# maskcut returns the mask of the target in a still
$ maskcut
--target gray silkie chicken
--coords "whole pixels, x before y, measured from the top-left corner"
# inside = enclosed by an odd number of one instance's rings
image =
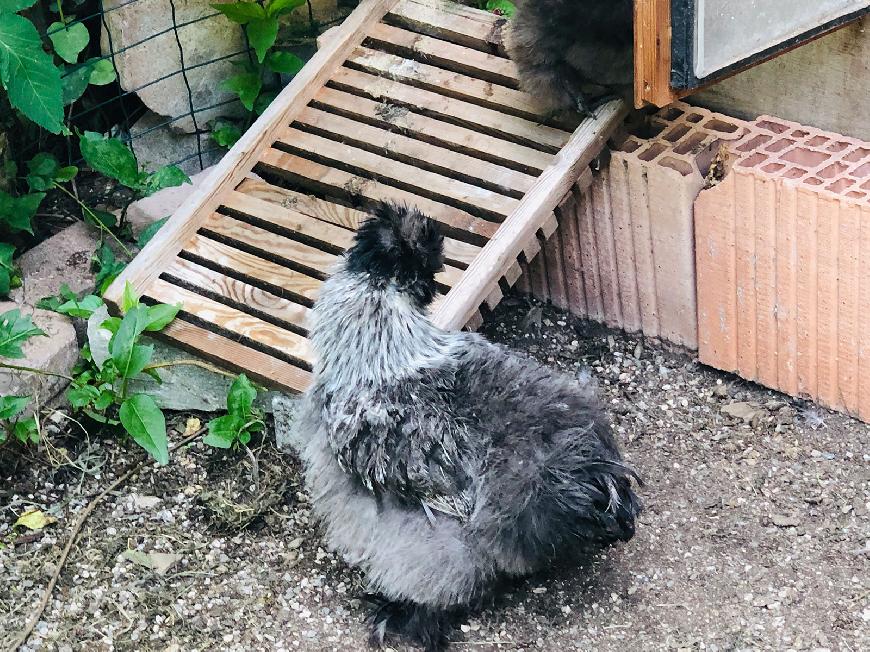
[[[506,43],[509,56],[516,64],[522,89],[537,97],[549,111],[576,110],[585,115],[591,114],[593,105],[589,98],[602,95],[623,97],[631,106],[633,86],[633,0],[515,0],[516,11],[511,21],[511,31]]]
[[[624,462],[590,384],[561,375],[471,333],[441,331],[430,322],[426,309],[436,294],[435,274],[442,268],[442,238],[435,223],[415,209],[383,203],[361,227],[339,270],[324,284],[312,314],[310,337],[316,356],[313,384],[304,396],[296,422],[314,515],[324,524],[327,544],[365,572],[372,591],[382,600],[371,619],[371,644],[381,645],[387,632],[403,635],[430,651],[446,648],[450,615],[480,598],[498,577],[526,575],[588,543],[600,545],[632,539],[640,504],[630,485],[636,475]]]

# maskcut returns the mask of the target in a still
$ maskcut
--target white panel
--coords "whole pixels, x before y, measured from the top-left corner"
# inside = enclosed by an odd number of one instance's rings
[[[845,15],[870,6],[870,1],[866,0],[696,0],[695,33],[695,77],[703,78],[733,64]]]

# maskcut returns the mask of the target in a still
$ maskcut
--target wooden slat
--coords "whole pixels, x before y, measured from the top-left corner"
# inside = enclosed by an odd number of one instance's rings
[[[530,120],[505,114],[498,111],[395,81],[386,77],[380,77],[361,71],[343,67],[338,69],[329,81],[333,86],[343,89],[352,89],[370,98],[390,100],[394,104],[407,105],[427,115],[449,119],[460,125],[519,142],[547,152],[556,153],[569,139],[571,133],[542,125]]]
[[[182,302],[182,310],[204,321],[267,346],[292,358],[312,365],[313,357],[308,340],[304,337],[293,332],[279,327],[231,307],[169,283],[158,278],[151,285],[145,295],[155,301],[172,304]]]
[[[635,0],[634,31],[634,95],[636,108],[641,108],[646,101],[662,108],[679,98],[671,89],[670,84],[671,54],[671,0]]]
[[[287,128],[277,140],[283,147],[319,159],[325,159],[329,164],[349,167],[362,172],[361,176],[367,176],[445,203],[458,203],[459,207],[470,212],[477,211],[496,221],[500,221],[516,207],[518,200],[498,194],[484,188],[463,182],[370,152],[293,128]]]
[[[561,151],[554,164],[544,171],[533,189],[523,197],[519,205],[468,269],[459,284],[449,293],[434,319],[435,323],[445,329],[461,328],[473,314],[481,297],[496,282],[503,272],[519,255],[521,247],[539,228],[591,160],[605,144],[610,133],[617,128],[629,109],[622,101],[614,100],[598,108],[596,117],[585,120],[572,136],[569,144]]]
[[[185,283],[264,313],[305,330],[309,311],[308,307],[287,300],[267,291],[237,280],[188,260],[176,259],[167,269],[165,273],[176,278]]]
[[[501,18],[451,2],[443,0],[402,0],[390,11],[388,17],[390,22],[396,22],[415,31],[481,50],[506,56],[500,28],[508,22]]]
[[[269,387],[274,387],[296,393],[305,391],[311,383],[311,373],[284,361],[186,321],[182,318],[177,318],[155,336],[161,339],[165,339],[230,370],[245,373],[255,380]]]
[[[235,249],[229,246],[200,235],[195,235],[183,249],[187,253],[227,269],[232,270],[258,281],[281,288],[310,301],[314,301],[318,295],[322,281],[304,273],[292,270],[252,254]]]
[[[368,179],[284,152],[273,149],[269,149],[261,155],[260,163],[267,171],[300,184],[306,183],[327,194],[331,192],[337,196],[351,200],[359,196],[370,201],[396,201],[415,205],[426,214],[457,232],[465,232],[477,235],[481,240],[491,238],[497,229],[497,224],[473,216],[464,211],[373,180]]]
[[[359,122],[314,108],[307,107],[298,118],[297,122],[312,128],[335,135],[343,142],[374,151],[380,154],[448,176],[454,176],[464,181],[508,195],[514,193],[518,196],[527,191],[534,182],[535,177],[449,149]]]
[[[368,219],[368,213],[355,209],[283,188],[253,179],[247,179],[239,186],[238,191],[247,195],[282,206],[288,205],[310,216],[312,212],[317,212],[320,219],[338,225],[345,226],[356,231],[361,221]],[[467,266],[482,249],[478,246],[447,237],[444,241],[445,259]],[[307,208],[302,204],[302,200],[296,200],[300,196],[306,198]]]
[[[459,73],[455,72],[386,52],[360,46],[349,57],[346,65],[380,76],[385,76],[412,86],[422,88],[444,95],[457,98],[475,104],[504,112],[509,115],[517,115],[532,120],[541,120],[546,111],[534,97],[525,92]]]
[[[118,305],[126,284],[130,283],[135,294],[141,294],[194,234],[205,219],[217,208],[223,192],[235,187],[252,169],[265,145],[274,141],[277,131],[292,121],[293,116],[306,105],[335,69],[361,41],[371,25],[376,24],[397,0],[362,0],[355,10],[341,25],[336,36],[317,52],[238,141],[215,168],[208,180],[195,190],[110,287],[104,295],[108,302]]]
[[[225,215],[215,213],[203,224],[203,228],[218,235],[271,254],[314,271],[326,277],[332,272],[339,262],[338,256],[276,234]]]
[[[379,23],[372,28],[368,35],[367,41],[373,42],[384,48],[389,47],[397,53],[410,58],[420,58],[426,62],[511,87],[516,88],[518,83],[516,65],[509,59],[452,43],[383,23]]]
[[[516,143],[414,112],[403,106],[392,105],[348,93],[334,88],[323,87],[315,97],[315,101],[332,108],[343,114],[389,130],[397,130],[412,137],[446,147],[473,156],[480,157],[495,163],[517,167],[518,163],[527,173],[538,174],[552,162],[553,155]],[[348,77],[366,77],[362,72]],[[361,81],[355,78],[354,83]]]

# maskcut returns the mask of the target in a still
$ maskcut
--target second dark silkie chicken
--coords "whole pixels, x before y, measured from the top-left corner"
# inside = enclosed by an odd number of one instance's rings
[[[516,0],[516,12],[511,21],[511,30],[506,42],[508,53],[517,66],[522,89],[539,98],[545,107],[554,112],[574,110],[586,115],[590,114],[597,98],[615,96],[623,98],[631,104],[633,82],[633,0]]]
[[[442,331],[431,322],[427,311],[437,291],[435,275],[443,266],[442,238],[435,223],[412,208],[383,204],[361,228],[341,267],[324,284],[312,314],[310,337],[316,353],[313,384],[305,396],[296,420],[314,515],[324,524],[327,544],[365,572],[371,590],[382,602],[372,619],[372,642],[379,644],[390,631],[410,637],[430,652],[446,646],[450,612],[467,607],[489,590],[498,577],[526,575],[589,545],[604,545],[632,538],[640,504],[632,489],[633,471],[624,463],[591,381],[564,376],[472,333]]]

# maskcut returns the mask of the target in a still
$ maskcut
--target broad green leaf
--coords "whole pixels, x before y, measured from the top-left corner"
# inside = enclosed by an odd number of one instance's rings
[[[260,94],[254,105],[254,111],[257,115],[261,115],[268,107],[277,95],[277,91],[267,91]]]
[[[103,301],[100,297],[93,295],[88,295],[79,300],[71,300],[64,303],[57,307],[56,311],[62,314],[80,318],[88,318],[97,310],[104,305]]]
[[[168,463],[168,445],[164,415],[150,395],[137,394],[127,399],[121,404],[119,414],[121,422],[125,429],[140,446],[160,464],[164,465]]]
[[[87,45],[90,37],[87,29],[84,24],[80,22],[67,25],[61,22],[55,22],[47,27],[47,34],[53,45],[56,53],[67,63],[76,63],[78,56]]]
[[[30,396],[2,396],[0,399],[0,420],[11,420],[23,411],[26,407],[30,400]]]
[[[114,214],[110,212],[88,207],[83,211],[86,222],[94,226],[100,227],[101,226],[110,230],[116,228],[118,221],[118,217]]]
[[[123,261],[117,260],[115,255],[111,248],[105,242],[97,250],[92,258],[92,264],[96,271],[95,282],[97,294],[102,295],[119,274],[122,272],[126,265]]]
[[[76,409],[82,409],[95,401],[99,398],[100,393],[98,389],[91,385],[83,385],[81,386],[75,386],[70,388],[67,393],[67,399],[72,407]]]
[[[109,351],[121,377],[129,377],[128,371],[133,361],[134,351],[137,341],[147,324],[148,313],[146,306],[137,305],[123,317],[117,331],[109,343]]]
[[[86,131],[80,137],[80,148],[83,158],[94,170],[116,180],[131,189],[139,189],[141,185],[141,177],[135,156],[126,144],[115,138],[108,138],[94,132]]]
[[[37,0],[0,0],[0,13],[14,13],[30,7],[36,4]]]
[[[139,299],[136,295],[132,285],[128,281],[125,285],[122,295],[121,310],[124,315],[134,308],[139,306]]]
[[[228,78],[222,85],[224,89],[236,93],[239,97],[240,101],[247,110],[252,111],[255,102],[262,86],[262,81],[259,74],[255,73],[241,73]]]
[[[41,530],[48,525],[56,521],[54,517],[49,516],[40,510],[31,508],[20,515],[14,524],[14,527],[21,526],[25,527],[30,530],[35,531]]]
[[[28,171],[27,180],[28,185],[31,191],[45,191],[50,189],[53,185],[56,173],[60,169],[60,165],[54,155],[44,152],[40,152],[33,157],[27,164]]]
[[[152,223],[144,229],[142,231],[139,235],[137,241],[137,246],[141,249],[152,239],[169,218],[165,217]]]
[[[45,196],[43,192],[27,194],[19,197],[13,197],[4,191],[0,190],[0,224],[5,224],[7,228],[13,232],[20,232],[24,231],[32,234],[32,220]]]
[[[305,62],[299,57],[291,52],[281,51],[273,51],[268,53],[265,59],[265,63],[269,70],[278,73],[291,74],[295,74],[301,70]]]
[[[64,107],[71,104],[80,98],[84,93],[87,88],[93,70],[93,66],[89,64],[85,64],[78,67],[67,67],[62,77],[62,95]]]
[[[60,168],[59,168],[55,174],[55,181],[60,182],[66,182],[71,180],[75,177],[78,172],[78,166],[65,166]]]
[[[277,37],[278,29],[278,23],[277,19],[273,17],[251,20],[246,26],[246,32],[251,46],[256,53],[258,62],[263,63],[267,50],[273,46]]]
[[[5,87],[11,105],[23,113],[27,118],[49,131],[56,134],[63,132],[63,98],[60,71],[54,64],[50,55],[43,51],[40,37],[32,23],[28,19],[13,13],[0,13],[0,82]]]
[[[165,188],[180,186],[186,183],[190,185],[191,181],[187,174],[181,170],[178,166],[172,165],[167,165],[157,170],[146,178],[145,183],[148,193],[151,194]]]
[[[93,402],[94,408],[101,411],[105,411],[114,401],[115,395],[112,391],[106,390],[101,391],[97,399]]]
[[[110,317],[102,322],[100,326],[110,331],[113,335],[117,333],[121,323],[122,319],[119,317]]]
[[[146,345],[138,344],[133,347],[130,358],[129,364],[126,369],[122,370],[123,376],[129,379],[134,377],[143,371],[144,367],[148,365],[152,358],[154,349],[153,345]]]
[[[292,11],[296,8],[306,4],[306,0],[272,0],[267,7],[267,14],[271,17],[278,17]]]
[[[0,297],[5,297],[9,293],[12,284],[12,280],[16,273],[16,268],[13,262],[13,256],[15,252],[15,247],[11,244],[0,242]]]
[[[255,2],[247,2],[241,1],[232,3],[211,4],[211,7],[224,14],[228,19],[239,24],[245,24],[252,20],[266,17],[266,11],[260,5]]]
[[[35,416],[31,416],[18,422],[14,425],[13,432],[14,436],[23,444],[31,443],[35,444],[39,442],[39,428]]]
[[[211,133],[212,139],[219,145],[223,147],[230,148],[238,141],[242,134],[241,129],[234,123],[224,120],[217,120],[214,124]]]
[[[509,0],[487,0],[486,5],[486,10],[510,18],[514,15],[516,9],[514,3]]]
[[[181,304],[172,305],[164,304],[157,304],[148,307],[148,323],[145,330],[151,332],[157,332],[164,328],[174,319],[181,308]]]
[[[43,331],[34,325],[29,315],[21,316],[19,309],[13,309],[0,315],[0,356],[16,359],[24,358],[24,354],[21,345],[33,337],[46,335]]]
[[[236,414],[246,419],[250,412],[257,394],[257,392],[245,374],[240,374],[233,382],[227,396],[227,409],[230,414]]]
[[[208,434],[203,438],[203,442],[208,445],[219,448],[230,448],[236,440],[244,424],[244,419],[240,416],[236,414],[230,414],[213,419],[208,424]]]
[[[103,86],[112,83],[117,77],[112,61],[108,59],[92,59],[93,63],[89,77],[89,83],[96,86]]]

